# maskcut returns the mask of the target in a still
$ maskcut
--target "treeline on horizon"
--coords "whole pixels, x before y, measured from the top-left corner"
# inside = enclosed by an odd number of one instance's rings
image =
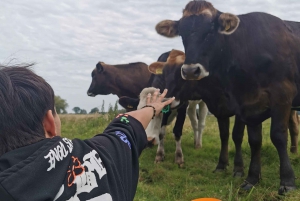
[[[90,112],[88,113],[87,110],[84,109],[79,107],[79,106],[74,107],[72,110],[75,114],[107,114],[107,113],[112,114],[117,114],[126,112],[126,110],[118,107],[118,101],[115,102],[114,106],[114,108],[110,102],[109,104],[108,111],[105,111],[105,102],[103,99],[102,103],[101,108],[97,107],[92,108]],[[60,114],[68,114],[67,110],[66,110],[69,105],[68,104],[65,99],[63,99],[59,96],[55,96],[55,108],[57,113]]]

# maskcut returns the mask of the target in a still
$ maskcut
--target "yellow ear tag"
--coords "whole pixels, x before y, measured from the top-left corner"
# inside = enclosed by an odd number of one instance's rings
[[[163,74],[162,69],[158,68],[157,70],[156,68],[156,74]]]
[[[231,28],[230,24],[226,24],[225,31],[227,31]]]
[[[127,109],[128,108],[132,109],[134,107],[130,105],[127,105]]]

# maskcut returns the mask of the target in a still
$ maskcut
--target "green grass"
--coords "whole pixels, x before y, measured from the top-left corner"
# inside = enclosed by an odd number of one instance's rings
[[[203,148],[195,150],[193,143],[193,132],[188,118],[186,120],[182,138],[182,146],[185,163],[183,168],[179,168],[174,162],[175,143],[172,132],[172,126],[167,126],[167,133],[165,143],[165,161],[159,164],[154,164],[154,160],[156,152],[156,147],[144,150],[140,158],[140,179],[135,197],[135,201],[189,201],[196,198],[209,197],[219,198],[223,201],[275,201],[279,200],[292,201],[300,201],[300,155],[290,154],[290,158],[296,177],[296,183],[298,190],[293,191],[284,196],[278,196],[277,191],[279,187],[279,161],[277,152],[270,140],[269,134],[270,120],[263,123],[263,141],[261,161],[262,161],[262,179],[258,185],[250,192],[244,192],[239,190],[239,186],[245,178],[232,178],[234,150],[234,145],[231,139],[229,143],[229,165],[226,171],[217,173],[213,173],[218,161],[220,146],[220,142],[216,118],[208,115],[203,136]],[[85,139],[103,131],[113,117],[112,116],[90,115],[61,115],[62,127],[62,134],[64,137]],[[245,130],[245,134],[242,147],[245,169],[245,174],[247,175],[250,158],[250,150]],[[233,125],[233,119],[231,119],[231,130]]]

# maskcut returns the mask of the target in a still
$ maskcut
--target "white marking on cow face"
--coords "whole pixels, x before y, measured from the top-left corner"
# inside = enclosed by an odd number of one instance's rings
[[[184,64],[181,68],[181,75],[184,80],[199,80],[205,77],[209,76],[209,72],[200,64],[199,63],[195,64]]]
[[[153,144],[155,145],[159,143],[160,142],[159,135],[161,130],[161,126],[163,114],[161,112],[160,114],[154,117],[150,122],[145,131],[146,131],[146,133],[148,141],[152,141],[153,139]],[[152,87],[147,88],[143,89],[139,96],[140,98],[139,105],[138,103],[137,109],[141,109],[142,107],[146,105],[147,97],[148,93],[152,94],[155,92],[156,88]],[[173,108],[177,107],[180,103],[180,101],[176,100],[175,100],[171,103],[170,107]],[[167,100],[169,98],[166,98],[163,100]]]

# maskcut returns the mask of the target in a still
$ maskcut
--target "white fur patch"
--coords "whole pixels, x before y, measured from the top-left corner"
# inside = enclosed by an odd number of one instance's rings
[[[159,141],[159,136],[161,128],[162,117],[162,113],[159,115],[154,117],[149,124],[146,129],[146,134],[148,139],[152,139],[155,138],[154,144],[157,144],[160,140]],[[140,100],[137,109],[141,109],[142,107],[146,105],[147,97],[147,96],[150,92],[151,96],[157,89],[153,87],[151,87],[143,89],[139,96],[140,98]],[[171,104],[171,108],[177,107],[180,103],[180,101],[176,101],[174,100]]]
[[[147,96],[149,93],[152,94],[155,92],[156,88],[152,87],[148,87],[150,88],[144,88],[141,92],[139,96],[140,100],[139,104],[137,108],[137,109],[141,109],[142,107],[146,105],[147,97]]]
[[[159,141],[159,135],[161,127],[162,117],[162,115],[157,115],[159,116],[155,116],[154,119],[151,120],[147,127],[145,131],[146,131],[147,139],[155,139],[154,141],[154,145],[156,145]],[[150,92],[151,96],[157,89],[153,87],[148,87],[150,88],[144,88],[141,92],[139,96],[140,100],[137,109],[141,109],[142,107],[146,105],[147,97],[147,96]]]
[[[172,101],[172,102],[170,106],[171,108],[175,108],[176,107],[180,104],[180,100],[176,100]]]

